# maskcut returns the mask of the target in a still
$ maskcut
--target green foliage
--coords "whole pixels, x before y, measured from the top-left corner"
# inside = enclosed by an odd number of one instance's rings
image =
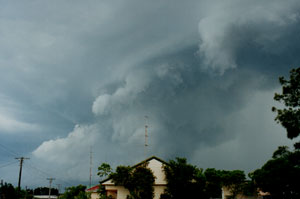
[[[300,151],[296,150],[293,152],[287,150],[287,147],[280,147],[273,153],[273,158],[263,165],[262,169],[258,169],[250,175],[257,187],[258,187],[265,192],[269,192],[272,196],[272,198],[279,199],[300,199],[300,180],[299,182],[300,176]]]
[[[293,199],[300,198],[300,181],[299,183],[300,175],[300,142],[294,144],[295,150],[294,152],[289,151],[287,146],[280,146],[273,154],[272,159],[268,161],[259,169],[249,174],[253,181],[256,187],[265,192],[269,192],[274,199]],[[284,103],[285,107],[286,108],[280,109],[273,107],[272,110],[277,113],[275,120],[279,123],[286,129],[288,138],[293,139],[299,136],[300,132],[300,68],[290,70],[290,79],[288,80],[283,77],[278,78],[282,87],[282,94],[275,93],[274,100]]]
[[[99,175],[101,177],[105,177],[109,175],[112,171],[112,170],[109,164],[105,163],[103,163],[98,167],[98,171],[97,175]]]
[[[35,194],[33,195],[48,195],[49,193],[49,188],[47,187],[39,187],[35,189],[34,189],[33,193]],[[58,195],[58,189],[52,188],[51,189],[51,195]]]
[[[131,181],[132,169],[130,166],[119,166],[116,168],[116,172],[110,174],[110,176],[113,180],[116,185],[120,185],[123,186],[127,185],[128,187],[128,182],[130,182]]]
[[[204,171],[200,169],[195,166],[188,164],[185,158],[176,158],[176,160],[170,160],[168,164],[164,166],[164,170],[166,175],[167,187],[165,191],[161,196],[160,199],[170,199],[193,198],[200,198],[204,199],[215,198],[222,198],[222,186],[225,186],[231,191],[232,195],[231,197],[234,198],[239,194],[245,194],[253,197],[255,188],[250,182],[245,182],[246,177],[243,171],[237,170],[231,171],[217,170],[213,168],[209,168]]]
[[[242,187],[242,191],[241,193],[246,196],[257,196],[257,188],[254,183],[253,181],[246,181],[240,186]]]
[[[27,199],[32,199],[33,197],[33,190],[29,189],[25,190],[22,190],[18,191],[18,189],[13,187],[13,185],[9,183],[4,183],[4,184],[0,186],[0,199],[20,199],[18,198]]]
[[[277,150],[273,153],[272,157],[273,159],[277,159],[281,157],[285,157],[289,155],[291,152],[289,151],[287,146],[279,146]]]
[[[134,168],[127,166],[118,166],[115,173],[111,173],[110,177],[111,177],[113,182],[117,185],[119,185],[124,186],[127,190],[128,188],[130,195],[126,197],[129,199],[153,199],[154,195],[154,190],[153,186],[154,184],[155,178],[152,172],[148,167],[147,169],[147,164],[143,164],[139,166]]]
[[[86,193],[82,191],[81,192],[80,191],[78,195],[73,198],[75,199],[89,199],[90,198],[90,194],[88,193]]]
[[[176,158],[176,160],[170,160],[168,164],[164,166],[165,176],[166,174],[167,187],[164,193],[161,195],[161,199],[176,199],[189,198],[193,198],[197,192],[197,196],[200,197],[204,196],[205,177],[204,176],[202,170],[192,165],[188,164],[186,158]]]
[[[88,199],[89,197],[89,195],[85,193],[86,186],[82,185],[77,185],[79,186],[75,186],[66,188],[66,190],[64,194],[59,197],[61,199]]]
[[[200,198],[204,199],[215,198],[220,198],[222,194],[221,186],[225,186],[231,191],[232,195],[231,197],[234,198],[239,194],[243,194],[249,196],[253,196],[256,188],[254,186],[252,182],[245,182],[246,178],[244,172],[239,170],[230,171],[218,170],[211,168],[204,170],[188,163],[185,158],[177,158],[174,160],[170,160],[169,163],[165,164],[163,168],[166,176],[167,186],[164,193],[160,195],[160,199],[171,199],[194,198]],[[123,186],[128,189],[130,194],[126,199],[152,199],[154,196],[154,192],[153,187],[155,179],[151,170],[147,168],[147,164],[143,164],[137,167],[123,166],[119,166],[116,168],[116,172],[112,172],[109,176],[114,183],[119,186]],[[108,199],[104,186],[100,186],[99,191],[100,199]]]
[[[19,198],[17,196],[17,192],[13,186],[12,184],[4,183],[5,184],[1,186],[0,189],[0,198],[3,199],[15,199]]]
[[[216,198],[220,198],[222,194],[221,187],[222,189],[222,178],[221,171],[217,170],[213,168],[209,168],[205,170],[204,174],[206,181],[205,192],[207,197]]]
[[[221,177],[222,185],[228,188],[232,194],[232,198],[234,198],[239,194],[244,194],[246,176],[245,175],[243,171],[239,170],[234,170],[232,171],[221,171]]]
[[[18,197],[24,199],[32,199],[33,197],[33,190],[29,189],[25,190],[22,190],[18,193]]]
[[[292,69],[290,72],[290,80],[286,80],[283,76],[279,78],[280,83],[282,86],[282,92],[281,94],[275,93],[274,100],[281,102],[283,102],[286,107],[286,108],[282,109],[278,109],[274,107],[271,109],[275,112],[277,112],[277,116],[276,116],[275,120],[283,126],[287,131],[287,137],[291,139],[298,137],[300,133],[300,68],[295,68],[297,69]],[[296,143],[295,148],[299,147],[300,149],[300,143]]]
[[[152,199],[154,196],[154,189],[153,187],[155,179],[153,174],[152,171],[145,166],[140,166],[136,168],[135,168],[132,174],[131,184],[130,182],[131,190],[130,192],[136,196],[131,198],[133,199]]]

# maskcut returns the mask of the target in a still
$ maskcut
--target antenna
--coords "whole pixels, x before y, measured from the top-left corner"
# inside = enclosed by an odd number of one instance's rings
[[[145,119],[145,137],[144,152],[145,158],[147,158],[146,155],[147,157],[147,153],[148,141],[148,126],[149,128],[148,123],[148,117],[146,114]]]
[[[92,178],[92,155],[93,151],[92,153],[92,147],[90,147],[90,170],[89,181],[89,185],[91,188]]]

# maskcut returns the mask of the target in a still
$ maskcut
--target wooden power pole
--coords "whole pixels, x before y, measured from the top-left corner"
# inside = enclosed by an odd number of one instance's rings
[[[18,187],[18,191],[20,191],[21,183],[22,168],[24,160],[26,159],[30,159],[29,158],[21,157],[17,157],[19,158],[14,158],[20,161],[20,167],[19,174]]]

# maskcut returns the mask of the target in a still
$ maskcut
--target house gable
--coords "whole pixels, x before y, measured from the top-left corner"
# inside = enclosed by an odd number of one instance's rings
[[[163,169],[163,165],[167,165],[168,163],[159,158],[155,156],[153,156],[131,167],[134,168],[135,168],[142,165],[146,163],[148,163],[147,167],[152,170],[155,180],[154,185],[166,185],[167,183],[165,179],[165,175]],[[99,183],[105,186],[108,185],[113,186],[114,184],[111,178],[107,178]]]
[[[153,186],[154,190],[154,199],[159,199],[161,194],[163,193],[166,187],[167,183],[165,179],[165,176],[163,166],[169,164],[164,161],[154,156],[151,157],[131,167],[133,168],[133,169],[146,163],[148,168],[152,171],[155,178],[155,181]],[[126,199],[129,194],[129,191],[122,186],[115,186],[115,185],[110,177],[100,182],[101,185],[104,186],[106,191],[107,191],[107,195],[109,195],[113,197],[111,198],[118,199]]]

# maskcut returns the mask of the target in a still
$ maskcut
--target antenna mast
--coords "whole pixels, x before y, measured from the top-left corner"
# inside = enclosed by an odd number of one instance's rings
[[[145,116],[145,137],[144,152],[145,158],[147,158],[146,155],[147,157],[147,153],[148,141],[148,116]]]
[[[92,147],[90,147],[90,170],[89,181],[89,185],[91,188],[92,180],[92,155],[93,151],[92,153]]]

